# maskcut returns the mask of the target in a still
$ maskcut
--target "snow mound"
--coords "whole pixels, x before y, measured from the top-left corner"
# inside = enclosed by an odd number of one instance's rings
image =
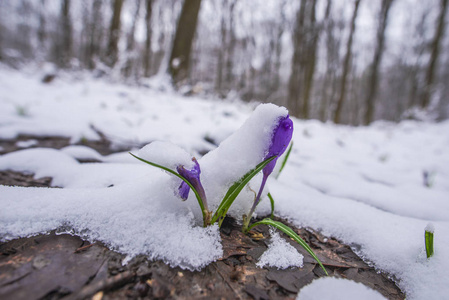
[[[208,198],[210,209],[215,209],[223,198],[230,186],[237,181],[262,161],[268,150],[276,121],[280,118],[288,115],[287,109],[273,104],[260,104],[240,128],[234,133],[220,144],[219,147],[211,151],[199,160],[202,172],[202,181]],[[243,189],[228,212],[230,215],[240,219],[242,215],[248,213],[254,200],[254,192],[249,189]],[[261,176],[253,178],[252,190],[258,190],[260,184]]]
[[[286,269],[290,267],[303,267],[303,255],[298,252],[295,248],[282,238],[280,237],[279,233],[270,228],[271,242],[268,248],[262,255],[256,265],[261,268],[265,266],[271,267],[275,267],[279,269]]]
[[[373,290],[360,283],[349,280],[330,277],[326,277],[324,278],[320,278],[315,280],[310,284],[301,289],[296,299],[297,300],[317,300],[315,299],[326,300],[342,299],[349,300],[386,300],[386,298],[376,291]]]
[[[176,166],[183,166],[187,169],[192,169],[194,165],[192,160],[192,156],[183,149],[176,145],[169,142],[155,141],[143,147],[143,148],[138,151],[138,156],[143,159],[155,163],[173,170],[176,170]]]

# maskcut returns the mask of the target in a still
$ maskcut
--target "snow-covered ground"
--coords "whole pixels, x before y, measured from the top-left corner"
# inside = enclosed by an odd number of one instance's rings
[[[276,202],[276,214],[288,219],[298,226],[310,227],[337,238],[350,245],[363,257],[379,269],[395,276],[408,299],[446,299],[449,294],[447,270],[449,266],[449,122],[435,124],[407,121],[397,124],[378,122],[368,127],[352,127],[293,119],[295,130],[293,136],[294,146],[289,161],[277,180],[271,178],[267,185]],[[58,228],[79,234],[89,239],[98,239],[131,257],[140,253],[189,269],[198,269],[219,258],[222,252],[217,225],[202,229],[196,201],[192,194],[186,202],[181,202],[174,191],[179,184],[172,177],[133,158],[127,152],[103,156],[92,149],[81,146],[70,146],[60,150],[31,148],[37,141],[20,144],[23,150],[0,156],[0,169],[34,172],[37,177],[47,176],[54,177],[53,184],[65,189],[29,188],[0,186],[0,237],[5,240]],[[248,164],[253,151],[260,151],[260,145],[250,144],[251,132],[262,135],[270,120],[258,119],[252,115],[255,105],[179,96],[169,91],[125,86],[91,78],[75,80],[72,76],[63,74],[50,84],[41,83],[40,75],[21,73],[1,67],[0,75],[0,138],[14,138],[19,134],[68,136],[75,142],[83,138],[98,139],[98,131],[103,132],[117,146],[123,144],[140,145],[156,140],[173,142],[197,158],[202,168],[202,179],[206,192],[217,191],[215,185],[221,172],[230,178],[239,175],[229,173],[235,166]],[[435,226],[435,255],[427,261],[424,246],[424,230],[430,221]],[[244,192],[231,212],[237,215],[249,208]],[[219,144],[236,132],[230,142],[225,142],[222,150],[211,152],[202,159],[200,154],[216,148],[209,140]],[[251,115],[261,128],[239,129]],[[94,158],[104,163],[80,164],[75,158]],[[257,212],[262,215],[269,212],[269,202],[264,199]],[[278,254],[283,245],[274,238],[271,251]],[[329,280],[329,288],[336,284]],[[212,198],[211,209],[216,204]]]

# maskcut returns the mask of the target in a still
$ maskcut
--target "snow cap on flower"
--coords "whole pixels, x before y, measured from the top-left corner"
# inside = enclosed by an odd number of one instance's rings
[[[203,199],[204,194],[204,190],[201,183],[200,178],[200,174],[201,172],[199,164],[195,158],[192,158],[194,165],[192,169],[188,170],[182,165],[177,166],[177,172],[182,176],[187,179],[187,180],[198,192]],[[188,197],[190,189],[189,185],[183,181],[178,189],[179,196],[185,201]]]
[[[288,146],[291,140],[293,131],[293,123],[288,114],[287,116],[279,118],[277,125],[274,128],[270,146],[266,155],[264,159],[274,156],[278,156],[274,160],[269,163],[263,170],[264,177],[271,174],[276,164],[277,159],[284,153]]]
[[[170,142],[162,141],[154,141],[139,150],[138,156],[144,159],[152,162],[166,167],[170,169],[175,170],[177,166],[182,165],[186,168],[190,169],[194,167],[194,163],[190,154],[182,148],[177,145]]]

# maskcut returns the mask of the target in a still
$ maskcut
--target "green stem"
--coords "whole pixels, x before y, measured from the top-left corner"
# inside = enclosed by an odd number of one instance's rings
[[[427,258],[429,258],[433,256],[434,254],[434,243],[433,245],[434,237],[434,233],[430,231],[425,231],[425,243]]]

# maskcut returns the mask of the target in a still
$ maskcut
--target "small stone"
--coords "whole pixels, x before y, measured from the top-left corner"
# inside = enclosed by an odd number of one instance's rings
[[[43,268],[52,262],[51,261],[51,260],[46,258],[46,257],[39,255],[35,257],[32,264],[33,268],[39,270]]]

